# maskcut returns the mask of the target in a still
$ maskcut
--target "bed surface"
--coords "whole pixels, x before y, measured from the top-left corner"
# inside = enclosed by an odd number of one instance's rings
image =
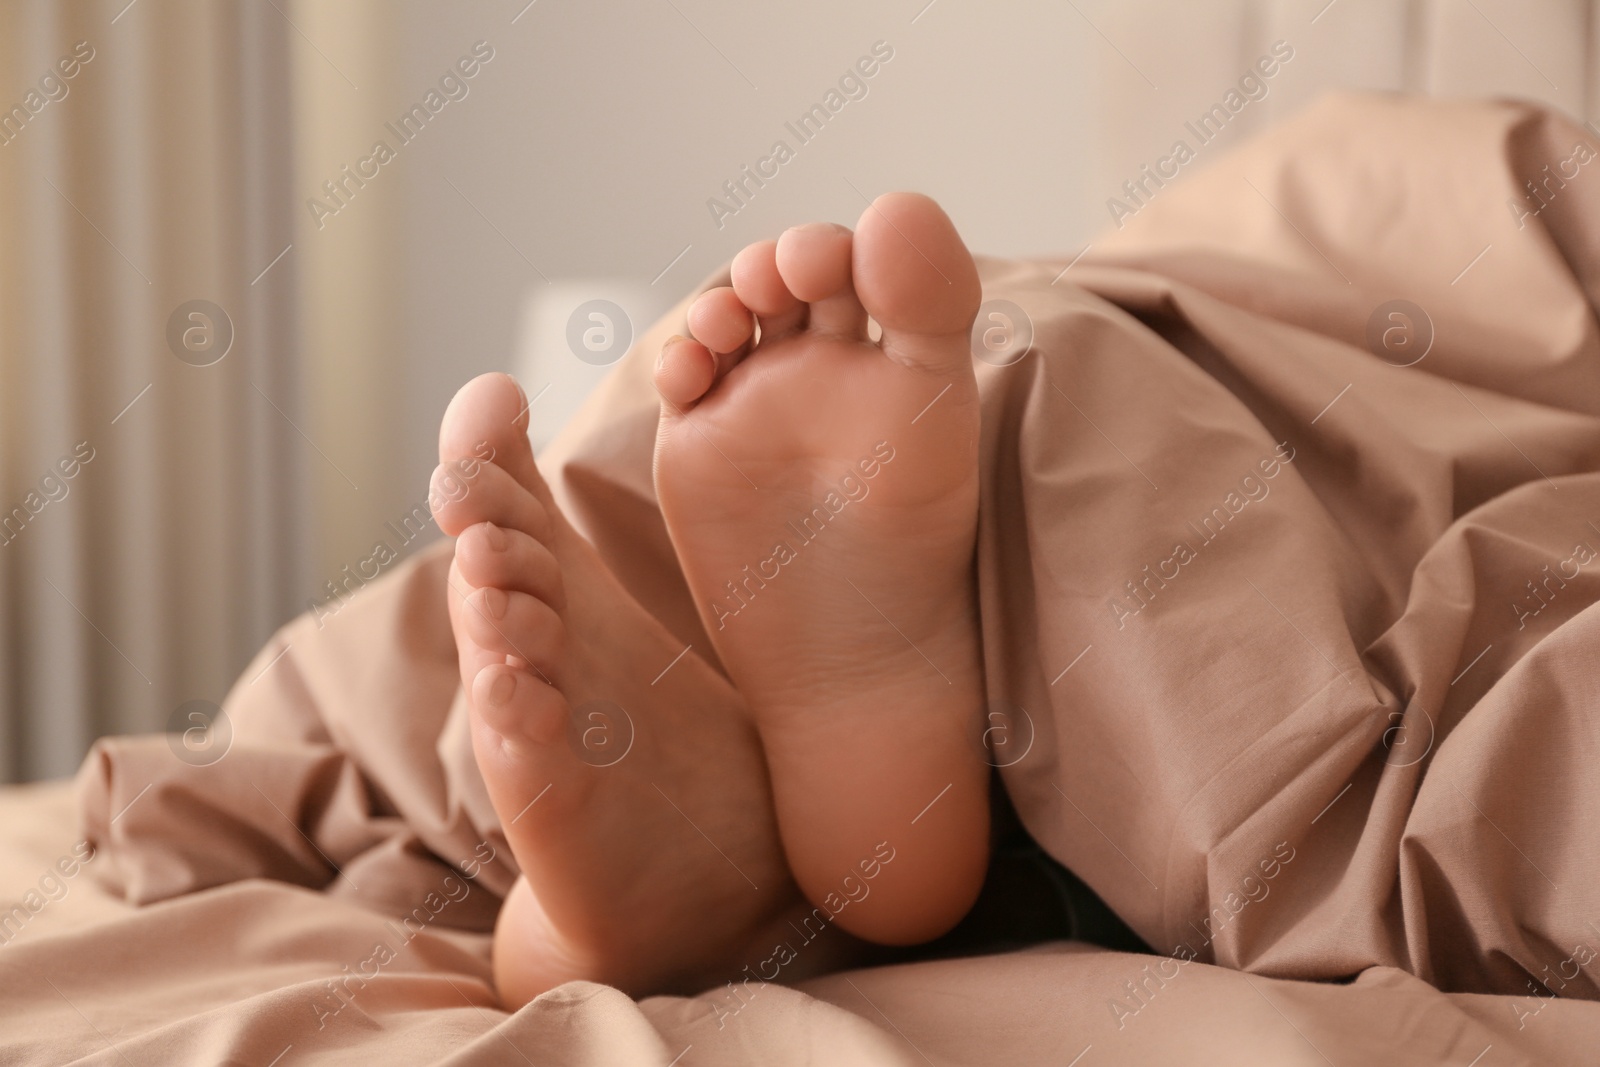
[[[1367,1064],[1393,1062],[1393,1049],[1404,1046],[1407,1062],[1467,1063],[1489,1046],[1492,1064],[1561,1063],[1577,1039],[1600,1048],[1600,1013],[1589,1002],[1549,1001],[1522,1031],[1500,997],[1441,994],[1401,971],[1374,969],[1349,986],[1293,982],[1062,942],[1006,955],[857,971],[805,983],[799,991],[770,985],[735,1011],[726,991],[699,998],[652,998],[639,1003],[603,986],[576,984],[555,991],[512,1016],[497,1009],[488,988],[488,935],[434,927],[416,935],[372,981],[349,996],[330,996],[326,983],[367,958],[376,944],[400,945],[395,918],[314,890],[264,878],[235,882],[138,909],[107,893],[92,876],[94,858],[0,950],[0,1062],[23,1064],[118,1063],[340,1064],[344,1063],[605,1065],[678,1064],[944,1064],[1053,1063],[1106,1064]],[[71,783],[0,789],[0,900],[18,903],[79,840],[76,797]],[[1142,1003],[1128,995],[1128,982],[1144,985]]]

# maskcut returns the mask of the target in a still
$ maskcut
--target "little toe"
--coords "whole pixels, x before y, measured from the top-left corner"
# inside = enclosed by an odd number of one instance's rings
[[[847,228],[830,223],[813,223],[791,228],[780,235],[775,252],[775,262],[781,278],[795,297],[809,304],[807,323],[811,329],[846,339],[865,339],[867,314],[852,287],[852,234]]]
[[[765,240],[747,246],[736,255],[731,266],[732,285],[741,302],[757,316],[763,341],[772,341],[792,333],[804,325],[806,313],[806,305],[791,292],[778,271],[776,259],[777,241]]]
[[[687,314],[687,322],[691,335],[718,356],[719,371],[724,373],[743,353],[754,332],[754,321],[750,310],[744,305],[731,287],[717,287],[702,293],[691,306]]]
[[[881,196],[862,214],[853,246],[853,286],[869,314],[883,328],[882,344],[887,353],[905,363],[943,370],[970,359],[968,335],[981,301],[981,286],[973,260],[951,221],[934,200],[920,194],[892,193]]]
[[[654,373],[654,382],[660,396],[674,409],[683,409],[703,397],[717,378],[717,358],[704,344],[691,338],[673,336],[664,343]]]

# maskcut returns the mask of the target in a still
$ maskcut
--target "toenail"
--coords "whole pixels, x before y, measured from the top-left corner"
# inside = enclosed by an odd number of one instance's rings
[[[834,234],[846,229],[837,223],[822,221],[815,221],[791,227],[795,232]]]
[[[509,703],[515,692],[516,686],[516,677],[511,671],[500,671],[490,684],[485,694],[486,703],[493,707],[501,707]]]
[[[507,546],[507,539],[503,530],[491,522],[484,522],[483,527],[484,537],[491,550],[498,552],[504,551]]]
[[[483,590],[481,600],[482,605],[486,613],[491,617],[498,620],[504,617],[507,606],[507,595],[502,591],[495,588],[488,588]]]

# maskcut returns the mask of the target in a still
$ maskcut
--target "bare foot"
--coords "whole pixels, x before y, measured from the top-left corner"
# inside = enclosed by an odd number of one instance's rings
[[[809,224],[743,250],[733,264],[733,285],[704,293],[688,312],[693,339],[674,338],[664,349],[655,375],[663,406],[654,472],[662,510],[701,615],[731,676],[755,714],[767,754],[782,839],[796,878],[811,901],[838,900],[873,867],[870,894],[841,913],[837,922],[858,936],[893,945],[927,940],[952,926],[968,910],[982,883],[987,854],[987,768],[974,754],[983,694],[973,566],[978,500],[979,399],[968,346],[981,291],[974,263],[946,215],[926,196],[889,193],[863,213],[856,233],[832,224]],[[868,314],[882,328],[881,342],[868,341]],[[877,869],[885,849],[896,858]]]
[[[795,944],[800,959],[781,969],[786,980],[832,965],[850,938],[830,928],[814,945],[797,935],[830,925],[811,920],[781,853],[759,741],[740,699],[724,678],[676,641],[619,585],[590,545],[563,517],[536,468],[526,435],[526,400],[512,378],[492,373],[469,382],[452,401],[441,426],[441,466],[433,478],[438,524],[457,540],[449,597],[463,680],[471,697],[473,746],[480,769],[522,873],[502,911],[495,933],[494,970],[500,996],[512,1008],[568,980],[585,979],[614,985],[634,995],[699,991],[770,959],[779,940]]]

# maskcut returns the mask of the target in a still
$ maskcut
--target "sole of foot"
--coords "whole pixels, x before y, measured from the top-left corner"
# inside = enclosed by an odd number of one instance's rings
[[[973,560],[977,525],[979,406],[969,336],[982,294],[974,262],[945,213],[927,197],[899,193],[882,196],[862,215],[855,232],[830,223],[801,226],[743,250],[733,263],[732,286],[708,290],[688,310],[689,338],[673,338],[663,349],[654,375],[662,406],[654,476],[668,530],[717,653],[755,716],[770,766],[780,832],[795,877],[812,902],[851,900],[837,921],[857,936],[887,944],[911,944],[942,934],[967,911],[981,886],[987,859],[987,767],[976,751],[984,701]]]
[[[535,463],[526,434],[528,401],[512,378],[490,373],[461,388],[444,417],[431,497],[440,529],[457,538],[447,597],[471,714],[474,754],[522,875],[505,903],[495,932],[494,971],[501,999],[513,1008],[566,981],[581,979],[608,983],[634,995],[694,992],[734,977],[770,955],[777,939],[796,940],[790,924],[808,912],[782,857],[760,743],[743,702],[726,680],[674,638],[623,589],[591,546],[562,515]],[[830,927],[789,977],[818,971],[851,954],[848,939]]]

